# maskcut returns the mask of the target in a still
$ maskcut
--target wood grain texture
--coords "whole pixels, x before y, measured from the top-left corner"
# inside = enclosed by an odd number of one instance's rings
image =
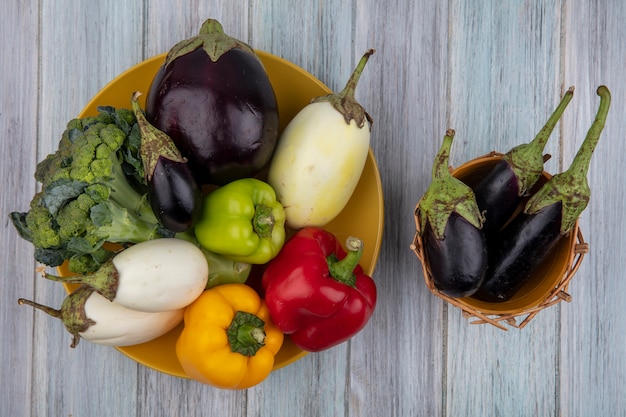
[[[449,120],[456,133],[451,159],[454,166],[494,150],[504,152],[519,144],[531,141],[559,102],[561,94],[560,71],[560,10],[558,2],[473,2],[453,1],[450,12],[450,59]],[[550,415],[557,408],[558,342],[558,316],[555,311],[545,311],[521,331],[504,332],[491,326],[469,326],[457,308],[448,313],[446,372],[446,414],[451,415],[475,415],[479,411],[485,415]],[[554,130],[545,151],[554,156],[545,167],[551,171],[559,159],[559,129]],[[476,384],[467,383],[472,380],[481,381]]]
[[[18,236],[6,216],[2,231],[3,289],[0,293],[0,358],[0,374],[7,383],[0,393],[0,402],[8,415],[59,416],[375,416],[623,416],[626,408],[626,342],[625,269],[626,229],[621,220],[626,206],[622,132],[626,130],[624,68],[626,61],[626,39],[623,35],[626,5],[618,0],[480,2],[411,0],[307,1],[248,0],[136,1],[105,0],[101,2],[9,0],[0,17],[0,119],[2,155],[10,155],[0,166],[4,180],[0,200],[3,213],[26,210],[37,185],[33,177],[36,162],[54,150],[67,121],[76,116],[92,96],[118,74],[144,59],[165,52],[178,41],[196,34],[205,18],[218,18],[227,33],[301,66],[334,90],[340,90],[365,49],[375,48],[357,89],[357,98],[375,120],[372,130],[372,147],[380,170],[385,201],[385,235],[374,277],[380,291],[376,312],[364,330],[345,344],[304,358],[271,374],[262,384],[244,391],[225,391],[161,373],[137,364],[114,349],[83,342],[75,349],[69,349],[70,336],[57,320],[15,303],[20,296],[58,307],[66,294],[59,285],[36,276],[32,247]],[[502,151],[533,138],[570,84],[576,87],[575,95],[545,149],[553,156],[546,167],[551,173],[567,168],[593,120],[599,102],[594,90],[602,83],[610,87],[614,101],[588,176],[593,198],[581,218],[581,228],[591,248],[569,289],[573,300],[542,311],[527,327],[504,332],[488,325],[473,325],[457,310],[431,294],[424,284],[420,262],[409,249],[414,232],[413,209],[430,182],[430,169],[446,128],[457,129],[451,162],[455,166],[492,150]]]
[[[118,74],[141,61],[141,44],[133,41],[142,37],[142,9],[138,3],[134,8],[113,0],[93,3],[67,1],[41,3],[41,23],[40,106],[37,119],[39,124],[38,156],[40,160],[55,150],[67,122],[77,116],[89,99]],[[137,394],[137,364],[122,356],[115,350],[84,342],[75,349],[70,349],[70,335],[58,320],[39,312],[35,317],[35,343],[41,347],[33,352],[33,415],[89,415],[96,416],[133,414],[136,408]],[[66,294],[61,284],[38,278],[35,285],[37,301],[58,308]],[[116,381],[104,390],[100,381]],[[121,397],[128,398],[128,401],[117,401]]]
[[[0,101],[0,130],[2,137],[0,141],[0,150],[6,159],[0,164],[0,172],[4,183],[0,198],[0,208],[3,216],[1,241],[2,287],[0,294],[0,327],[3,337],[0,343],[0,374],[5,383],[0,395],[4,410],[9,415],[27,415],[32,398],[33,372],[32,358],[34,349],[33,324],[34,312],[26,308],[18,308],[17,299],[21,297],[33,299],[35,293],[33,284],[34,272],[33,249],[28,243],[18,237],[8,219],[8,213],[27,206],[35,190],[35,182],[32,174],[37,160],[36,149],[37,125],[35,121],[37,113],[38,70],[39,58],[36,48],[17,48],[18,45],[37,45],[39,36],[38,13],[35,3],[12,1],[4,7],[5,14],[12,18],[2,20],[0,27],[0,38],[3,46],[0,50]]]
[[[215,18],[221,23],[226,34],[244,40],[248,39],[248,1],[237,0],[232,2],[214,1],[160,1],[147,3],[146,12],[146,30],[144,42],[145,56],[148,57],[166,52],[179,41],[196,35],[207,18]],[[245,415],[247,395],[245,391],[222,391],[187,380],[168,376],[141,366],[139,372],[141,396],[138,410],[141,415],[169,416],[174,415],[206,415],[217,410],[225,415]],[[172,398],[168,402],[162,401],[163,398]]]
[[[351,28],[352,19],[350,2],[333,0],[322,3],[303,1],[263,1],[251,1],[250,14],[250,43],[255,48],[273,53],[298,65],[316,77],[334,91],[339,91],[347,81],[355,63],[352,52],[353,43]],[[295,374],[288,369],[280,370],[270,378],[269,383],[251,389],[248,401],[250,415],[260,416],[285,415],[345,415],[350,392],[348,383],[350,362],[348,342],[320,355],[309,355],[297,363],[302,364],[301,373]],[[308,386],[308,391],[316,394],[309,395],[301,389],[303,380]],[[295,34],[292,27],[283,22],[294,22],[299,28]]]
[[[222,25],[225,33],[230,36],[247,41],[249,37],[249,26],[248,22],[249,4],[248,0],[220,1],[186,1],[180,0],[176,1],[158,0],[146,3],[145,35],[143,39],[146,58],[166,52],[179,41],[192,37],[198,34],[202,24],[206,19],[211,18],[217,19]]]
[[[430,166],[445,130],[447,66],[447,51],[446,46],[448,13],[445,2],[371,2],[358,8],[355,29],[355,54],[369,47],[377,49],[362,79],[360,89],[361,102],[375,118],[372,130],[372,147],[376,156],[386,167],[382,179],[385,204],[385,231],[380,259],[374,277],[379,287],[379,306],[396,306],[392,308],[380,307],[368,326],[351,345],[351,383],[353,395],[350,406],[350,416],[371,415],[402,416],[425,415],[440,415],[442,408],[441,392],[443,372],[443,304],[425,288],[420,263],[409,248],[415,231],[413,212],[416,204],[430,182]]]
[[[252,0],[251,5],[251,33],[250,42],[256,48],[268,51],[292,62],[314,75],[334,91],[339,91],[343,88],[355,65],[353,48],[354,42],[352,30],[352,2],[336,0],[321,2],[295,1],[291,2],[278,1]],[[299,26],[295,33],[292,25],[286,25],[285,22],[293,22],[294,26]]]
[[[594,118],[599,102],[595,89],[604,83],[612,92],[612,103],[605,128],[592,159],[588,179],[592,191],[590,203],[581,216],[581,227],[590,246],[590,253],[571,286],[572,304],[562,306],[561,335],[561,371],[560,398],[564,399],[561,405],[562,415],[625,415],[623,388],[626,384],[626,322],[624,296],[626,292],[626,261],[623,255],[626,245],[626,227],[622,219],[626,208],[624,158],[626,147],[624,140],[626,87],[622,69],[626,61],[626,40],[623,35],[623,21],[626,14],[626,6],[623,2],[607,0],[600,2],[590,2],[583,5],[566,4],[564,22],[565,39],[564,78],[578,87],[578,95],[575,110],[571,112],[563,134],[564,164],[568,167]]]

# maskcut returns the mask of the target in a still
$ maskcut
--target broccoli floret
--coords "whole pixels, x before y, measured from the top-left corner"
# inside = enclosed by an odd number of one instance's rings
[[[57,266],[67,260],[69,268],[72,272],[83,274],[93,272],[104,262],[115,254],[115,249],[104,243],[109,242],[124,244],[137,243],[154,238],[174,236],[159,223],[148,202],[142,164],[138,153],[140,140],[134,115],[131,110],[102,107],[97,116],[71,120],[63,133],[56,152],[48,156],[36,166],[35,178],[41,183],[41,191],[32,198],[29,211],[25,213],[14,212],[9,215],[21,237],[33,243],[37,261],[52,267]]]
[[[55,219],[59,227],[58,229],[59,235],[64,241],[68,240],[73,237],[83,236],[87,232],[92,231],[86,229],[91,228],[89,216],[90,210],[95,204],[94,200],[87,194],[80,194],[77,198],[68,202],[60,208],[58,214]]]
[[[28,230],[37,232],[32,234],[32,242],[36,247],[48,249],[59,246],[62,239],[58,232],[58,228],[55,219],[52,215],[41,203],[42,193],[38,193],[31,202],[30,211],[25,214],[25,222]]]

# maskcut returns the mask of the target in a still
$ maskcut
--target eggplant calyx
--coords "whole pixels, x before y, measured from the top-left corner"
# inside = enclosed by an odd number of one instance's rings
[[[55,309],[21,298],[18,300],[18,304],[23,305],[25,304],[43,311],[51,316],[62,320],[65,327],[72,336],[71,348],[75,348],[80,340],[80,333],[84,332],[91,326],[97,323],[93,320],[88,318],[85,311],[85,304],[94,291],[93,289],[87,286],[81,286],[65,298],[60,309]]]
[[[611,98],[609,90],[605,86],[601,86],[597,89],[597,93],[600,97],[600,104],[595,119],[569,168],[565,171],[555,175],[536,193],[530,198],[525,207],[525,212],[529,214],[535,214],[543,208],[560,201],[562,202],[562,218],[560,233],[564,235],[569,233],[573,228],[577,219],[587,206],[590,198],[590,189],[587,179],[587,175],[591,158],[602,132],[610,106]]]
[[[453,129],[448,129],[444,138],[443,143],[435,159],[432,171],[432,181],[421,200],[418,208],[420,216],[422,234],[426,229],[426,225],[428,221],[437,240],[443,240],[445,236],[445,229],[450,215],[455,212],[475,227],[480,230],[485,220],[484,214],[479,210],[473,190],[461,181],[452,176],[448,168],[450,150],[455,133]]]
[[[331,104],[333,108],[343,115],[344,119],[348,125],[353,119],[359,129],[363,128],[367,119],[369,130],[373,124],[373,119],[355,99],[355,91],[359,80],[365,66],[370,56],[375,53],[375,49],[368,49],[360,60],[345,86],[341,92],[318,97],[312,100],[311,103],[323,102],[327,102]]]
[[[119,285],[120,274],[115,265],[112,258],[103,263],[95,272],[85,275],[58,276],[42,271],[43,277],[49,280],[59,282],[66,283],[79,284],[88,286],[110,301],[115,299]]]
[[[198,35],[175,44],[168,53],[164,65],[167,66],[174,60],[195,50],[202,47],[213,62],[215,62],[225,53],[234,48],[238,48],[251,53],[256,56],[252,48],[244,42],[225,34],[222,26],[216,19],[207,19],[202,25]]]
[[[505,154],[503,158],[509,165],[517,178],[519,194],[521,196],[528,195],[531,189],[542,175],[544,163],[544,159],[542,153],[555,126],[573,97],[574,87],[572,86],[566,92],[557,107],[551,115],[544,126],[530,143],[522,144],[515,147]]]
[[[141,93],[137,91],[133,93],[131,100],[133,111],[140,129],[141,137],[140,154],[143,162],[146,179],[150,182],[158,162],[161,157],[175,162],[186,163],[187,159],[183,156],[169,136],[149,123],[139,105],[137,100]]]

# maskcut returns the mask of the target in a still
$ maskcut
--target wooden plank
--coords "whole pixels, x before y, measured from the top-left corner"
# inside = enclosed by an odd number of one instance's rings
[[[446,45],[448,12],[447,2],[371,2],[359,2],[356,12],[354,58],[358,59],[364,50],[370,47],[377,49],[362,77],[357,96],[374,119],[372,131],[372,146],[378,162],[383,188],[385,207],[385,228],[381,255],[374,275],[379,291],[378,308],[367,327],[351,342],[350,359],[350,399],[349,416],[384,416],[442,415],[443,339],[442,329],[445,325],[442,302],[428,291],[425,285],[419,261],[409,248],[416,230],[413,215],[415,206],[430,182],[430,168],[446,127],[446,106],[445,99],[448,61]]]
[[[457,130],[451,160],[454,166],[494,150],[504,152],[516,145],[532,140],[560,99],[561,87],[559,78],[560,8],[558,3],[542,2],[512,4],[493,1],[474,3],[452,1],[450,12],[449,113],[449,125]],[[445,404],[448,415],[552,415],[557,408],[558,338],[558,316],[555,309],[543,311],[524,329],[505,332],[489,325],[469,325],[456,308],[448,308]],[[556,156],[547,166],[553,166],[558,160],[558,130],[548,143],[547,152]]]
[[[581,229],[589,246],[589,252],[570,287],[573,302],[562,306],[561,378],[560,389],[562,415],[624,415],[626,400],[623,394],[626,371],[625,339],[626,328],[624,295],[626,291],[624,276],[626,261],[622,255],[626,245],[626,227],[622,219],[626,205],[624,186],[626,179],[623,163],[626,146],[623,139],[626,123],[623,102],[626,95],[623,72],[626,53],[626,40],[623,35],[623,22],[626,17],[626,6],[622,1],[603,1],[567,2],[565,8],[564,77],[567,82],[576,85],[578,96],[563,133],[564,165],[569,166],[595,116],[599,102],[595,89],[602,84],[607,85],[612,94],[612,104],[604,131],[592,159],[588,179],[591,190],[591,201],[581,216]]]
[[[204,21],[209,18],[217,19],[221,23],[226,34],[247,41],[248,35],[247,13],[248,1],[225,2],[214,0],[212,1],[151,1],[147,3],[145,37],[144,42],[145,58],[166,52],[179,41],[196,35]],[[219,414],[228,415],[245,415],[246,403],[246,391],[234,391],[222,390],[207,386],[195,381],[170,376],[139,366],[139,384],[138,407],[139,415],[148,414],[155,416],[194,415],[200,410],[212,411],[219,410]],[[162,401],[165,397],[169,401]]]
[[[144,48],[144,57],[148,58],[155,55],[167,52],[177,42],[197,35],[203,22],[210,18],[218,20],[222,25],[225,33],[230,36],[247,41],[249,36],[248,21],[248,0],[238,0],[225,2],[216,0],[206,1],[193,0],[189,1],[170,1],[158,0],[146,2],[146,14]]]
[[[323,2],[293,1],[290,2],[251,0],[250,42],[256,48],[267,51],[283,58],[303,68],[319,79],[335,92],[343,88],[355,64],[352,48],[352,7],[350,3],[336,0],[330,0]],[[293,25],[286,25],[285,22],[293,22]]]
[[[292,1],[287,3],[279,1],[260,1],[252,0],[250,8],[250,44],[255,48],[266,51],[288,60],[306,70],[334,90],[341,89],[352,71],[351,35],[351,6],[349,2],[332,0],[322,3],[303,1]],[[267,416],[282,415],[328,415],[345,416],[348,390],[346,383],[348,364],[348,342],[326,351],[312,354],[278,371],[260,385],[248,391],[248,412],[252,415]],[[285,22],[294,22],[287,26]]]
[[[38,21],[38,3],[34,1],[11,1],[4,4],[4,12],[0,16],[0,36],[3,40],[3,46],[0,50],[0,131],[2,135],[0,150],[5,159],[0,166],[0,171],[4,186],[0,195],[0,210],[5,216],[14,211],[20,212],[27,211],[29,203],[35,191],[35,182],[33,176],[36,160],[36,150],[32,145],[37,133],[36,115],[37,111],[38,55],[22,45],[36,45],[39,34]],[[4,336],[0,341],[0,373],[7,382],[0,392],[0,401],[6,415],[25,415],[29,413],[32,396],[31,388],[33,381],[32,351],[33,347],[33,310],[18,306],[17,299],[21,297],[33,299],[34,295],[34,266],[32,245],[19,237],[11,223],[4,217],[1,239],[2,250],[0,256],[3,267],[3,285],[0,294],[0,327]],[[11,161],[20,161],[12,165]]]
[[[142,17],[142,8],[138,2],[133,6],[113,1],[104,1],[95,4],[68,2],[64,4],[42,4],[41,17],[41,73],[38,154],[38,161],[55,150],[66,123],[78,114],[94,94],[118,74],[141,60],[141,43]],[[114,349],[83,342],[75,350],[69,349],[70,336],[58,320],[40,313],[35,316],[35,336],[36,348],[33,353],[34,374],[33,403],[34,415],[134,415],[136,408],[136,363],[125,358]],[[40,277],[36,283],[37,301],[58,308],[66,294],[60,284],[44,281]]]

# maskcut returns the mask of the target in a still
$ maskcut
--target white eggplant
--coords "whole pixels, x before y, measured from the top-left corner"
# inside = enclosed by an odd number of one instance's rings
[[[178,238],[161,238],[138,243],[118,253],[92,274],[80,276],[59,277],[45,272],[43,276],[49,279],[69,283],[84,284],[92,287],[107,299],[128,308],[145,312],[154,312],[180,309],[194,301],[206,288],[209,272],[206,258],[200,249],[192,243]]]
[[[129,346],[147,342],[165,334],[171,330],[182,321],[184,309],[155,312],[141,312],[127,308],[106,299],[89,286],[82,286],[67,296],[63,302],[61,309],[57,310],[25,299],[19,299],[18,303],[32,306],[45,312],[54,317],[61,319],[66,328],[73,335],[71,347],[75,348],[81,338],[99,344],[111,346]]]
[[[306,226],[322,226],[333,220],[347,204],[357,185],[365,165],[370,145],[371,117],[355,99],[354,94],[360,76],[367,61],[374,52],[371,48],[363,56],[343,90],[339,93],[318,97],[305,107],[292,119],[283,132],[277,146],[268,171],[268,182],[275,190],[278,198],[285,208],[286,222],[290,227],[298,229]]]

